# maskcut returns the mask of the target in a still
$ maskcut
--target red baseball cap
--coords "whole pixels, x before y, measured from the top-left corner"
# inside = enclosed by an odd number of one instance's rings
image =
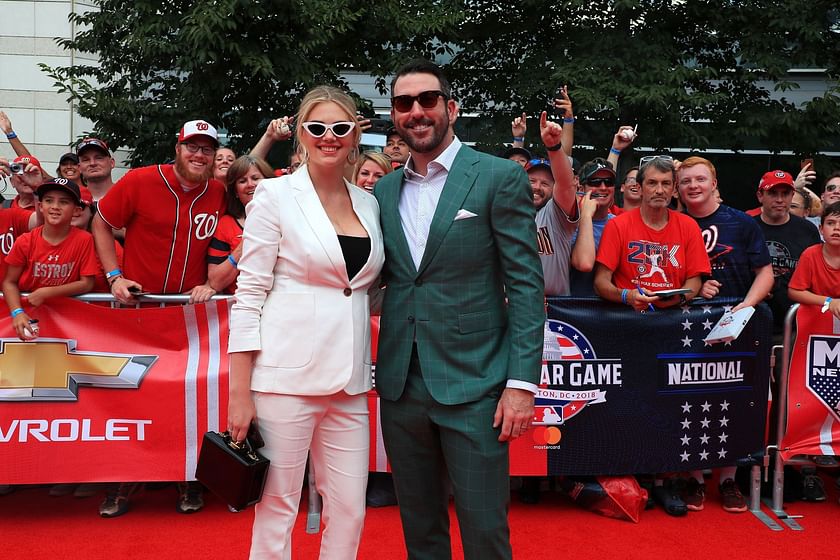
[[[24,156],[19,156],[13,160],[13,163],[28,164],[30,163],[40,168],[42,167],[38,159],[31,155],[26,155]]]
[[[194,120],[184,124],[179,133],[178,142],[183,142],[195,136],[204,136],[210,138],[217,148],[219,144],[216,128],[206,121],[200,120]]]
[[[91,192],[85,185],[78,185],[80,193],[80,200],[83,206],[87,207],[91,207],[93,204],[93,197]]]
[[[759,184],[758,189],[760,191],[766,191],[778,185],[784,185],[791,189],[794,189],[794,179],[790,174],[781,170],[774,170],[768,172],[763,175]]]

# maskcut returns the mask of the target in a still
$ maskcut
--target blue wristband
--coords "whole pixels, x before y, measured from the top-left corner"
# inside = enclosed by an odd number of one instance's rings
[[[110,280],[115,277],[122,275],[122,271],[117,268],[105,274],[106,280]]]
[[[621,297],[622,303],[626,305],[628,304],[627,300],[627,296],[629,291],[628,289],[623,289],[621,293]]]
[[[11,132],[6,134],[6,138],[9,140],[17,138],[17,134],[13,131]]]
[[[513,140],[513,142],[523,142],[524,144],[524,137],[515,137],[514,135]]]
[[[610,153],[617,155],[620,155],[622,151],[612,147],[609,149]]]
[[[823,305],[821,309],[821,313],[825,313],[829,308],[832,298],[830,297],[826,297],[826,298]]]
[[[563,120],[564,123],[566,123],[570,124],[575,122],[575,118],[573,117],[564,117]]]
[[[24,313],[24,311],[22,308],[18,307],[11,311],[10,315],[13,318],[19,315]]]
[[[238,262],[233,258],[232,254],[230,254],[227,256],[227,260],[231,263],[233,267],[238,269]]]

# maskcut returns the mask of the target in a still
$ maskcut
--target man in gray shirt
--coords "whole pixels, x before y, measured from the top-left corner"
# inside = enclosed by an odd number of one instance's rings
[[[546,296],[564,296],[570,294],[569,261],[572,245],[572,237],[577,228],[579,213],[572,177],[571,167],[565,155],[553,159],[556,169],[552,172],[552,167],[547,159],[531,159],[525,167],[532,189],[534,203],[537,209],[536,219],[538,251],[543,268]]]

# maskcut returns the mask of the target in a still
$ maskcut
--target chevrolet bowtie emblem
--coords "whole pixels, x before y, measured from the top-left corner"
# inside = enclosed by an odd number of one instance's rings
[[[110,388],[136,389],[158,357],[153,355],[132,355],[84,351],[76,351],[76,341],[64,339],[40,339],[36,342],[22,342],[17,339],[0,339],[0,401],[74,401],[78,399],[79,385]]]

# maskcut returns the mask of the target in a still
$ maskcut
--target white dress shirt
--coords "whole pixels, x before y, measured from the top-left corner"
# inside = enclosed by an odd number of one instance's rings
[[[425,250],[431,224],[442,192],[452,166],[462,144],[456,136],[447,148],[436,158],[428,164],[425,176],[414,171],[412,159],[410,155],[403,170],[405,178],[399,201],[400,222],[416,269],[419,269]],[[537,386],[529,382],[508,379],[506,387],[526,390],[536,394]]]

